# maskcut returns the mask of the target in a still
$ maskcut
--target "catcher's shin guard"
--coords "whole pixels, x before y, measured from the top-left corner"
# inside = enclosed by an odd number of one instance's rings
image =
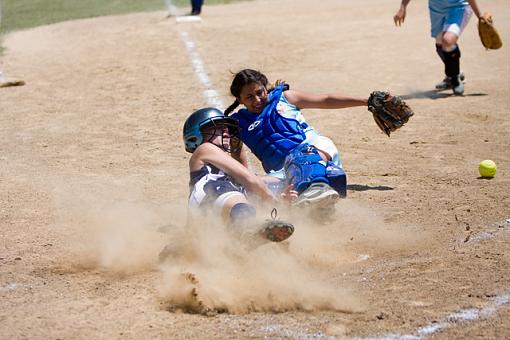
[[[325,183],[332,187],[342,197],[346,197],[346,175],[342,168],[331,162],[322,160],[321,156],[316,148],[307,144],[303,144],[294,149],[286,158],[284,168],[288,184],[292,184],[299,195],[308,188],[313,183]]]
[[[340,197],[345,198],[347,195],[347,179],[344,170],[332,162],[328,162],[326,168],[326,175],[329,180],[329,184],[333,189],[339,193]]]

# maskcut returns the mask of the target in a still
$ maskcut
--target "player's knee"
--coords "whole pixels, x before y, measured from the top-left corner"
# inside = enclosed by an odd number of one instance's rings
[[[445,52],[450,52],[454,50],[455,50],[458,38],[456,35],[450,34],[444,34],[441,42],[442,48]]]
[[[322,181],[327,182],[325,175],[325,163],[315,147],[305,144],[299,146],[290,153],[287,157],[284,165],[286,177],[289,183],[293,185],[295,190],[299,193],[303,192],[312,182],[318,182]]]
[[[251,221],[255,218],[256,214],[256,209],[252,205],[245,203],[237,203],[231,208],[229,216],[230,218],[230,223],[235,225],[240,224]]]
[[[297,147],[287,158],[285,164],[285,168],[288,184],[292,184],[297,192],[300,193],[307,189],[313,183],[325,183],[329,185],[343,197],[346,197],[346,175],[342,168],[330,161],[324,161],[316,148],[312,146],[304,146]]]

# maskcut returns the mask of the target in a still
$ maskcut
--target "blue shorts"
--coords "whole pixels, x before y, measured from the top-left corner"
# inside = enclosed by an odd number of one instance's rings
[[[450,32],[460,37],[460,35],[469,21],[472,14],[472,10],[470,6],[461,2],[457,5],[448,5],[449,1],[443,0],[447,5],[437,6],[434,1],[429,1],[429,10],[431,25],[431,35],[434,39],[440,34],[444,32]]]

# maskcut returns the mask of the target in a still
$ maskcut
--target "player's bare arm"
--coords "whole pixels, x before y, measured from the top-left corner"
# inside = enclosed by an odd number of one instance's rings
[[[361,106],[367,106],[367,99],[343,96],[339,94],[314,94],[302,92],[294,90],[289,90],[284,94],[288,101],[290,103],[301,109],[309,108],[328,109],[337,109]]]
[[[476,1],[477,0],[468,0],[468,2],[473,11],[477,18],[480,18],[482,16],[482,12],[480,10]]]
[[[404,23],[406,15],[406,10],[408,3],[409,5],[410,0],[402,0],[400,7],[396,14],[395,14],[393,18],[396,26],[400,26]]]
[[[199,170],[204,164],[212,164],[227,174],[231,176],[239,183],[245,187],[247,191],[256,195],[265,200],[273,201],[274,197],[271,192],[266,186],[263,180],[249,171],[246,167],[219,148],[211,143],[204,143],[197,148],[190,160],[190,170],[193,171]]]

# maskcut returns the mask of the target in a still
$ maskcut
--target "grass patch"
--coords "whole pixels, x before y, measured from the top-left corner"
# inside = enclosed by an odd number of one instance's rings
[[[0,0],[0,13],[1,17],[0,28],[0,33],[2,33],[30,28],[69,20],[102,16],[124,14],[136,12],[141,12],[162,10],[166,9],[165,0]],[[205,0],[204,7],[215,4],[235,2],[237,0]],[[171,0],[174,5],[180,7],[190,7],[190,0]]]

